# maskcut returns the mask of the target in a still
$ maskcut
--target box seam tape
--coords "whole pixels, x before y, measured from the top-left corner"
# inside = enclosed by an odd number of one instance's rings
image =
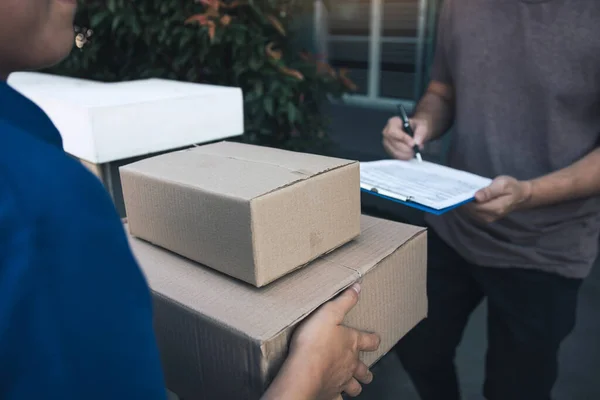
[[[361,281],[364,275],[371,271],[376,265],[386,260],[393,254],[397,251],[403,248],[410,242],[425,232],[425,230],[421,230],[410,236],[410,237],[401,245],[382,257],[376,264],[372,265],[366,270],[364,274],[359,270],[355,268],[350,267],[339,262],[328,260],[338,266],[339,266],[350,270],[357,273],[359,278],[357,282]],[[374,228],[371,227],[364,231]]]
[[[291,182],[268,191],[262,194],[255,197],[255,199],[258,198],[263,197],[278,191],[294,185],[295,184],[306,180],[312,178],[331,172],[347,167],[355,163],[346,164],[326,169],[322,171],[313,174],[307,175],[303,178],[298,179]],[[294,173],[304,174],[305,172],[287,169]],[[281,167],[284,168],[286,167]]]

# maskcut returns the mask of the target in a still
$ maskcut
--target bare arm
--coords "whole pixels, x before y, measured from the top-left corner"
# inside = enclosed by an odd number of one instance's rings
[[[524,203],[522,208],[532,208],[546,206],[578,199],[600,195],[600,148],[597,148],[586,156],[568,167],[528,182],[530,187],[528,197]]]
[[[427,128],[427,135],[425,142],[437,139],[441,136],[451,127],[454,117],[454,90],[452,86],[436,81],[432,81],[417,106],[413,119],[417,121],[424,121]]]
[[[399,117],[394,117],[389,120],[383,131],[383,145],[387,152],[395,158],[402,160],[408,160],[414,157],[413,147],[415,144],[422,148],[424,144],[441,136],[449,129],[452,124],[454,117],[454,90],[449,84],[445,84],[438,81],[432,81],[429,85],[424,95],[417,106],[414,116],[411,120],[414,132],[414,137],[409,136],[404,130],[402,122]]]
[[[281,399],[292,400],[307,400],[317,398],[319,391],[320,381],[314,377],[304,373],[311,370],[300,364],[303,360],[290,358],[285,363],[280,372],[261,400],[277,400]],[[294,373],[294,371],[302,371],[298,373]]]
[[[600,148],[597,148],[582,159],[565,168],[541,177],[528,181],[520,181],[512,177],[502,176],[495,179],[490,186],[481,190],[475,195],[476,203],[465,206],[479,220],[489,223],[500,219],[514,210],[522,210],[548,206],[574,200],[600,195]]]
[[[379,346],[379,336],[363,332],[343,326],[343,321],[346,315],[357,303],[361,285],[356,284],[338,297],[323,306],[313,314],[296,330],[290,346],[290,352],[285,364],[261,400],[314,400],[319,399],[328,400],[341,399],[342,391],[352,397],[357,396],[362,390],[361,385],[370,383],[373,376],[364,363],[359,360],[359,353],[365,351],[375,351]]]

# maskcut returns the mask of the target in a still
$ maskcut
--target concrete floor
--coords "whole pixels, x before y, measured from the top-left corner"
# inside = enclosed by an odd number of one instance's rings
[[[564,344],[560,356],[560,377],[555,389],[555,400],[591,400],[600,399],[600,319],[597,314],[600,307],[600,267],[598,262],[592,273],[581,289],[577,326],[574,331]],[[357,159],[363,161],[385,157],[381,144],[381,131],[390,114],[368,109],[350,108],[346,106],[332,106],[330,112],[332,119],[332,139],[336,142],[335,151],[336,155]],[[469,324],[458,352],[457,364],[465,400],[482,400],[483,367],[486,345],[486,306],[484,302],[474,313]],[[358,400],[418,400],[417,394],[394,354],[389,354],[374,367],[375,381],[364,390]],[[418,213],[401,206],[378,200],[370,197],[363,197],[363,210],[371,214],[383,216],[387,218],[418,224],[422,224],[422,216]],[[439,159],[439,146],[434,148],[430,159]]]

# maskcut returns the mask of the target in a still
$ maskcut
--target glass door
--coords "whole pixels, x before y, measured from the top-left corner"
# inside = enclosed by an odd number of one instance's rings
[[[346,103],[384,109],[395,109],[398,103],[402,103],[409,108],[413,107],[415,102],[421,95],[427,81],[429,68],[432,59],[438,4],[440,0],[338,0],[329,11],[317,0],[315,10],[315,23],[318,46],[331,64],[337,67],[347,67],[350,71],[349,77],[359,86],[358,92],[345,98]]]

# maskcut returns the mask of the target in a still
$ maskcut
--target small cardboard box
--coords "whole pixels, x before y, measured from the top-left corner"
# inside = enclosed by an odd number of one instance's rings
[[[150,158],[120,168],[121,178],[130,232],[136,236],[258,287],[265,285],[279,278],[355,238],[360,232],[360,205],[359,166],[357,162],[236,143],[222,142]]]
[[[136,238],[130,237],[131,246],[153,292],[155,328],[168,388],[184,399],[233,399],[258,400],[277,373],[285,359],[294,328],[317,308],[357,281],[363,282],[360,303],[347,315],[346,325],[379,334],[382,340],[378,352],[362,354],[361,359],[370,366],[384,355],[427,314],[426,279],[426,232],[422,228],[362,216],[362,233],[359,238],[264,288],[255,288]]]

